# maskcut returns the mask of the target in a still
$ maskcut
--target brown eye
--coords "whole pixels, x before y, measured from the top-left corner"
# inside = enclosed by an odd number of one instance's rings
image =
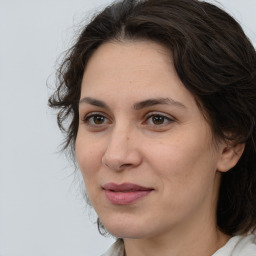
[[[99,124],[97,125],[102,124],[103,124],[105,120],[105,117],[97,115],[92,118],[94,123],[95,124]]]
[[[162,126],[167,125],[173,122],[175,120],[170,117],[164,116],[166,115],[157,114],[153,114],[151,115],[147,118],[147,119],[146,123],[152,126]]]
[[[92,114],[84,118],[83,122],[89,125],[94,126],[102,125],[108,122],[108,120],[105,116],[98,114]]]
[[[153,116],[152,118],[152,122],[156,125],[160,125],[164,123],[166,118],[162,116]]]

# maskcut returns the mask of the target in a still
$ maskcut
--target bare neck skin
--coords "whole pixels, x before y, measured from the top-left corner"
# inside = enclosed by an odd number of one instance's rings
[[[201,220],[201,225],[193,228],[193,222],[186,227],[187,224],[184,223],[183,227],[179,227],[171,232],[168,232],[162,236],[157,238],[137,239],[124,239],[125,249],[125,256],[149,256],[153,255],[168,256],[210,256],[214,254],[217,250],[225,245],[230,238],[231,237],[227,235],[218,230],[214,224],[209,222],[206,217],[203,223]],[[202,218],[198,215],[198,219]]]

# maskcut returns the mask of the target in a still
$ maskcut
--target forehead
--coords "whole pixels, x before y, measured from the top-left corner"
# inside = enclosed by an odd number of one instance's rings
[[[130,79],[136,75],[148,72],[148,71],[163,72],[169,72],[172,67],[172,61],[171,54],[165,48],[160,45],[150,41],[126,41],[122,42],[109,42],[102,45],[94,52],[92,56],[89,60],[86,67],[84,75],[84,79],[92,78],[97,80],[104,76],[112,77],[114,79],[122,78],[122,75],[126,75],[134,73],[134,76],[130,76]],[[144,77],[145,80],[148,77]]]
[[[89,60],[86,67],[83,78],[81,92],[81,97],[87,97],[111,99],[116,96],[124,102],[131,98],[137,101],[143,100],[146,98],[160,98],[169,97],[179,101],[183,101],[195,105],[194,97],[191,94],[184,86],[178,76],[174,67],[171,53],[164,47],[156,43],[148,41],[128,41],[126,42],[109,42],[102,45],[97,49]]]

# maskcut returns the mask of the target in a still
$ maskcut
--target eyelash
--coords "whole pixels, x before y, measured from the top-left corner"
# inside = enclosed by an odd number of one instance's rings
[[[163,114],[157,113],[151,113],[146,116],[146,121],[147,121],[155,117],[156,119],[156,117],[159,118],[163,118],[164,123],[160,124],[150,124],[150,126],[153,126],[158,128],[158,127],[160,128],[166,126],[171,123],[175,121],[174,118],[171,117]]]
[[[92,119],[96,117],[103,117],[104,119],[108,119],[106,116],[100,113],[92,113],[86,116],[82,119],[83,123],[84,123],[89,126],[99,126],[103,124],[90,124],[90,119]]]
[[[163,114],[157,113],[152,113],[151,111],[151,113],[147,115],[145,119],[146,121],[150,120],[150,118],[158,117],[159,118],[163,118],[164,122],[165,123],[159,124],[149,124],[149,126],[151,126],[159,128],[166,126],[171,123],[175,121],[175,119],[169,116],[167,116]],[[83,123],[84,123],[89,126],[94,127],[100,128],[101,127],[107,123],[105,122],[101,124],[95,124],[90,123],[90,120],[92,120],[97,117],[104,118],[104,121],[108,120],[108,117],[101,113],[90,113],[90,114],[86,116],[82,119]],[[145,122],[144,120],[143,124]]]

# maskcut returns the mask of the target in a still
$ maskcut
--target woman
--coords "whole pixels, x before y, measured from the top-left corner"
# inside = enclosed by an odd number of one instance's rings
[[[195,0],[123,0],[108,7],[96,16],[84,29],[59,69],[59,83],[56,91],[49,101],[51,107],[59,108],[58,121],[60,128],[66,132],[65,149],[70,149],[74,154],[84,179],[90,201],[99,216],[99,230],[110,233],[119,239],[104,255],[132,256],[147,255],[195,255],[199,256],[256,255],[256,239],[253,233],[256,225],[256,127],[256,55],[255,50],[236,21],[225,12],[211,4]],[[69,125],[65,130],[64,121],[71,117]]]

